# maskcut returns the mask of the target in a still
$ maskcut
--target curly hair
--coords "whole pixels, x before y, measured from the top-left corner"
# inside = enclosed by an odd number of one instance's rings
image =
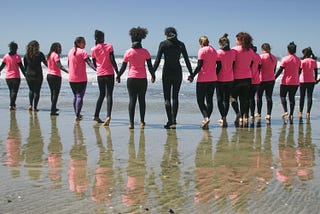
[[[53,42],[50,48],[50,50],[47,56],[47,60],[49,59],[52,52],[54,52],[58,54],[59,56],[61,53],[61,44],[59,42],[55,42],[54,44]]]
[[[26,49],[26,54],[25,54],[27,59],[29,60],[33,60],[34,58],[40,54],[39,45],[38,41],[34,40],[33,40],[29,42]]]
[[[132,42],[141,42],[143,38],[144,39],[145,39],[148,33],[148,30],[145,28],[137,27],[135,27],[130,29],[129,34],[131,37]]]

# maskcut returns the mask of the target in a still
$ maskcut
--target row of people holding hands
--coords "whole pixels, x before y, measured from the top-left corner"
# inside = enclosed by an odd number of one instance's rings
[[[227,33],[219,39],[219,49],[217,50],[211,46],[206,36],[201,36],[199,40],[200,48],[198,52],[198,60],[196,68],[192,70],[186,47],[178,38],[176,29],[172,27],[165,28],[165,40],[160,43],[156,58],[153,64],[148,50],[142,47],[142,40],[147,37],[148,32],[147,28],[135,27],[128,31],[133,45],[124,53],[122,65],[119,70],[115,60],[113,46],[105,42],[104,32],[96,30],[94,34],[96,44],[91,50],[92,61],[85,50],[86,41],[84,37],[77,37],[74,42],[74,46],[68,53],[68,70],[60,63],[61,45],[57,42],[52,44],[49,52],[46,57],[41,51],[39,43],[35,40],[29,43],[23,60],[17,53],[18,45],[12,41],[9,45],[10,52],[4,56],[0,67],[0,71],[6,66],[6,80],[10,93],[10,110],[16,110],[16,100],[21,80],[19,68],[25,77],[29,88],[29,110],[38,111],[38,105],[43,78],[42,63],[48,67],[47,78],[51,93],[51,116],[58,116],[57,103],[62,81],[61,70],[69,74],[68,78],[73,94],[73,106],[77,122],[82,119],[81,111],[87,84],[86,64],[96,71],[99,90],[99,94],[93,119],[97,122],[107,126],[110,124],[113,101],[113,92],[115,81],[120,82],[121,76],[126,70],[128,63],[129,67],[127,82],[127,86],[129,97],[129,129],[134,129],[134,117],[136,102],[139,101],[140,117],[140,128],[144,128],[146,107],[145,96],[147,89],[147,67],[151,75],[151,83],[155,82],[155,73],[163,56],[164,62],[162,73],[162,79],[165,108],[168,120],[163,128],[170,129],[175,129],[179,105],[179,93],[182,80],[182,70],[180,59],[182,54],[189,73],[188,81],[192,82],[197,75],[196,91],[197,103],[203,117],[201,128],[208,129],[213,108],[213,96],[216,89],[218,107],[221,117],[221,126],[226,127],[230,103],[236,115],[235,125],[246,124],[250,118],[261,117],[263,93],[265,93],[267,104],[266,120],[270,123],[273,103],[272,96],[276,78],[283,73],[280,85],[280,97],[284,112],[281,117],[292,120],[295,106],[295,95],[300,85],[300,111],[298,115],[302,116],[305,94],[307,93],[308,102],[306,117],[309,118],[312,105],[312,95],[315,83],[317,83],[317,61],[310,47],[303,49],[303,58],[296,57],[296,46],[293,41],[287,46],[288,54],[281,61],[279,69],[277,70],[277,58],[272,54],[270,44],[264,43],[261,47],[262,55],[256,53],[257,49],[252,43],[252,36],[245,32],[239,32],[236,36],[236,46],[231,48]],[[105,96],[107,101],[107,116],[105,120],[99,119],[100,112]],[[287,106],[287,96],[289,97],[290,111]]]

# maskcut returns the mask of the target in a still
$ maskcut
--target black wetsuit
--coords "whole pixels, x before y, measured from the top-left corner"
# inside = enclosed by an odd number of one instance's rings
[[[178,100],[178,96],[182,80],[182,68],[180,62],[181,53],[183,55],[186,65],[190,74],[192,74],[192,69],[184,43],[180,41],[176,37],[170,38],[161,42],[159,46],[158,52],[155,60],[154,67],[155,72],[161,62],[162,55],[164,55],[164,63],[162,77],[163,89],[165,104],[166,111],[169,125],[176,123],[176,119],[178,110],[179,103]],[[171,103],[171,95],[172,97],[172,106]]]
[[[44,63],[47,67],[47,62],[45,57],[43,53],[41,51],[40,54],[29,60],[27,57],[24,57],[24,61],[25,73],[26,78],[29,89],[29,98],[30,106],[33,106],[34,109],[37,109],[38,104],[40,97],[40,92],[43,80],[43,72],[41,63]]]

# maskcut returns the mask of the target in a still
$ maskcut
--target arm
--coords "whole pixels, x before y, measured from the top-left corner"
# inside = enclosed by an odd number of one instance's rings
[[[284,67],[281,67],[280,65],[280,67],[276,73],[275,76],[276,80],[280,74],[281,74],[284,69]]]
[[[192,69],[191,64],[189,60],[188,54],[186,48],[184,47],[182,51],[183,56],[187,67],[189,71],[189,74],[192,75]]]
[[[315,68],[314,71],[315,80],[317,81],[318,73],[318,68]]]
[[[191,72],[188,78],[188,79],[191,83],[193,81],[195,76],[198,74],[201,69],[203,65],[203,61],[202,59],[198,59],[197,63],[197,67],[195,69],[193,73]]]
[[[94,58],[92,58],[92,62],[93,62],[95,68],[97,68],[96,59]]]
[[[154,70],[155,73],[160,63],[160,61],[162,57],[163,52],[162,47],[162,46],[160,43],[158,50],[156,58],[153,66]]]
[[[25,76],[25,69],[22,63],[23,62],[19,62],[18,64],[23,75]]]
[[[4,67],[5,67],[6,63],[2,62],[1,66],[0,67],[0,73]]]
[[[58,61],[56,61],[56,65],[62,70],[67,73],[68,73],[68,70],[62,65],[60,60]]]
[[[111,63],[117,75],[119,71],[118,72],[118,67],[116,62],[115,59],[113,51],[112,53],[111,51],[109,55]]]
[[[120,78],[122,74],[123,74],[126,69],[128,63],[127,62],[123,62],[119,72],[118,73],[116,79],[117,82],[120,83]]]
[[[45,66],[48,67],[46,58],[43,53],[41,53],[42,57],[42,61]]]
[[[148,69],[152,77],[151,82],[154,83],[155,81],[155,72],[154,72],[151,60],[151,58],[149,59],[147,59],[147,63]]]
[[[96,71],[96,69],[94,65],[90,59],[91,58],[86,58],[85,61],[87,63],[89,67]]]
[[[23,74],[26,78],[26,72],[28,65],[26,58],[25,56],[23,59],[24,69],[24,71],[22,71]]]
[[[216,74],[220,74],[219,73],[221,70],[222,66],[221,61],[216,61]]]

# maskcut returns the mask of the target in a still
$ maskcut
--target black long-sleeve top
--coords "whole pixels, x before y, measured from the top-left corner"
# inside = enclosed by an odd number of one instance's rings
[[[183,42],[179,41],[176,37],[174,38],[166,39],[160,43],[157,55],[154,64],[154,71],[156,71],[160,63],[163,54],[164,56],[164,63],[162,77],[164,79],[181,79],[182,77],[182,68],[180,62],[181,53],[183,55],[186,65],[190,74],[192,74],[192,69],[191,64],[189,60],[187,51]]]
[[[41,51],[40,54],[36,56],[31,60],[27,59],[26,55],[24,58],[25,76],[28,78],[42,79],[43,77],[43,71],[41,63],[44,63],[47,67],[47,62],[45,57],[43,53]]]

